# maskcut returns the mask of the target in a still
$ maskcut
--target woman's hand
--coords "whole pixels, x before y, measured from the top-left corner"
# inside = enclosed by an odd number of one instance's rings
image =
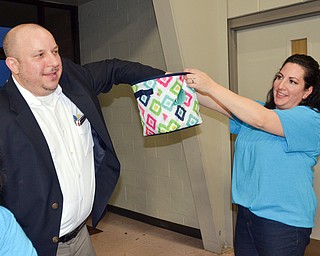
[[[214,95],[213,91],[214,87],[218,87],[219,85],[215,82],[205,73],[197,69],[185,69],[184,72],[189,72],[189,74],[185,75],[186,83],[187,83],[189,87],[194,88],[197,92],[197,96],[198,100],[201,105],[216,111],[230,118],[231,116],[230,112],[222,103],[215,99],[213,95]]]
[[[189,87],[193,88],[198,92],[202,94],[210,94],[210,89],[212,89],[212,87],[217,86],[217,83],[210,78],[207,74],[197,69],[193,69],[189,68],[191,69],[185,69],[182,71],[187,72],[191,73],[186,75],[185,74],[186,83],[187,83]]]

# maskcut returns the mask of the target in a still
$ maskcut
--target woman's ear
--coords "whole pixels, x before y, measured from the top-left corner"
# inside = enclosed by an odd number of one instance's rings
[[[306,89],[304,94],[302,98],[303,98],[303,100],[307,99],[307,98],[313,91],[313,86],[311,86],[307,89]]]
[[[19,72],[19,63],[17,59],[13,57],[7,57],[6,60],[6,64],[9,69],[10,69],[13,74],[18,74]]]

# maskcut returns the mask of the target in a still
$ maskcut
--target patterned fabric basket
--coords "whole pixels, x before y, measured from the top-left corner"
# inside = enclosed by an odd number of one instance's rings
[[[156,77],[135,83],[132,87],[135,97],[137,100],[139,112],[143,130],[143,135],[146,136],[171,132],[185,128],[194,126],[203,122],[199,113],[199,104],[196,95],[195,90],[187,86],[184,77],[185,73],[174,73]]]

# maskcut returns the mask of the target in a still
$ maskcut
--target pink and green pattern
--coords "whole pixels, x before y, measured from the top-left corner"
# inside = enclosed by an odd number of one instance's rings
[[[173,74],[165,75],[136,83],[132,87],[135,96],[137,100],[139,112],[143,130],[143,135],[146,136],[170,132],[197,125],[203,122],[199,113],[199,104],[194,89],[188,87],[183,76],[187,73],[175,73]]]

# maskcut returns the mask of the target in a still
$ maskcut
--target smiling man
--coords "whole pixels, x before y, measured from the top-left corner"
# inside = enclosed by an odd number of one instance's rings
[[[164,74],[164,71],[137,63],[115,59],[96,62],[82,66],[65,59],[60,58],[58,45],[50,32],[37,24],[22,24],[9,31],[4,40],[4,49],[6,56],[6,63],[12,74],[8,81],[0,91],[0,147],[2,152],[6,179],[3,198],[5,206],[11,210],[40,255],[51,256],[60,255],[95,255],[85,222],[91,213],[94,228],[106,212],[107,203],[118,180],[120,166],[105,124],[97,96],[98,94],[108,92],[114,84],[130,84],[141,79]]]

